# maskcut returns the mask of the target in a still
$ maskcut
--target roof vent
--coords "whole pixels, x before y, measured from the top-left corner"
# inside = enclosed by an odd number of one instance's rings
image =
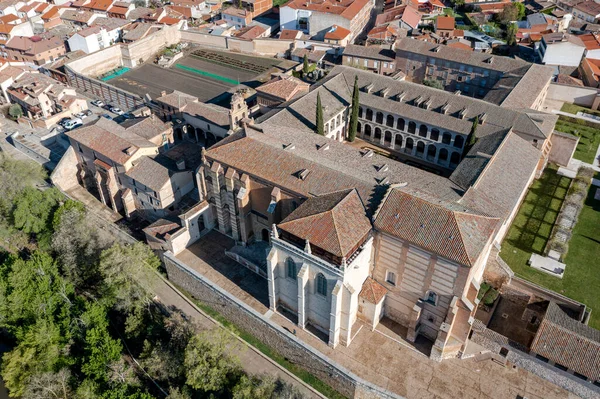
[[[380,172],[386,172],[390,169],[389,168],[387,164],[383,164],[382,166],[378,167],[377,171]]]
[[[416,106],[420,106],[420,105],[424,100],[422,96],[420,96],[416,97],[413,101],[413,104]]]
[[[448,113],[450,108],[450,104],[449,103],[445,103],[441,108],[441,113],[446,114]]]
[[[465,119],[466,117],[467,110],[466,107],[462,109],[459,113],[459,118],[461,119]]]
[[[374,153],[371,149],[370,149],[366,150],[366,151],[362,153],[362,157],[372,157]]]
[[[488,58],[485,62],[489,64],[492,64],[494,60],[494,59],[493,55],[492,57]]]
[[[424,103],[422,107],[422,108],[427,109],[429,109],[432,103],[432,102],[431,98],[424,102]]]
[[[292,143],[288,143],[290,144],[284,144],[283,149],[289,151],[293,150],[295,149],[295,145]]]
[[[185,159],[180,159],[176,161],[176,166],[178,170],[184,170],[186,166],[185,165]]]
[[[135,151],[137,149],[133,146],[127,148],[123,151],[128,155],[132,155]]]
[[[301,169],[300,171],[296,172],[296,177],[303,181],[307,178],[310,173],[311,172],[307,169]]]
[[[330,148],[328,143],[321,145],[319,145],[317,149],[319,150],[317,151],[325,151],[329,149]]]
[[[388,184],[389,180],[387,176],[385,177],[380,179],[376,179],[376,180],[378,183],[379,184],[384,185]]]
[[[437,46],[431,49],[433,50],[430,50],[436,53],[440,51],[442,47],[443,46]]]
[[[461,95],[461,91],[460,90],[456,90],[454,93],[454,95],[460,96]]]
[[[486,113],[482,113],[479,117],[479,124],[484,125],[485,122],[487,118],[487,114]]]
[[[375,84],[371,83],[365,87],[365,91],[370,94],[373,89],[374,85]]]

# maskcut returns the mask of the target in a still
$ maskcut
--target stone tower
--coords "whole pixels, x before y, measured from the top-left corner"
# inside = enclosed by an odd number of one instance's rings
[[[249,118],[249,112],[248,107],[245,101],[243,95],[239,92],[235,92],[231,99],[231,108],[229,112],[229,117],[230,129],[234,131],[241,125],[241,121],[245,118]]]

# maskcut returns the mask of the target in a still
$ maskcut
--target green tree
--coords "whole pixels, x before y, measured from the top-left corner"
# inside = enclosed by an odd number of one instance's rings
[[[519,2],[514,2],[516,3],[513,3],[517,9],[517,20],[521,20],[525,17],[526,11],[526,9],[523,3]]]
[[[14,119],[17,119],[23,116],[23,110],[21,106],[19,104],[15,103],[10,106],[8,111],[9,115],[10,116]]]
[[[425,79],[424,81],[423,79],[423,84],[429,87],[431,87],[442,90],[444,89],[444,87],[440,81],[433,79]]]
[[[307,74],[309,71],[309,63],[308,58],[306,53],[303,58],[303,66],[302,70],[303,74]]]
[[[513,2],[504,7],[502,11],[495,16],[496,20],[507,27],[509,23],[519,20],[523,18],[525,14],[525,9],[523,4],[517,2]]]
[[[357,132],[358,122],[359,98],[358,77],[355,75],[354,85],[352,98],[351,113],[349,125],[348,138],[349,141],[352,142],[355,140]]]
[[[169,394],[166,399],[191,399],[192,397],[190,393],[185,388],[185,386],[182,390],[177,387],[171,387],[169,393]]]
[[[12,215],[15,227],[29,234],[38,234],[50,229],[53,213],[57,207],[62,196],[58,190],[54,188],[42,191],[36,189],[32,187],[26,187],[22,192],[15,200],[15,204]]]
[[[478,139],[476,133],[477,135],[477,131],[479,123],[479,116],[476,116],[473,121],[471,129],[467,139],[467,142],[464,148],[463,153],[463,157],[468,153],[473,146],[474,146]]]
[[[186,370],[186,383],[192,388],[206,392],[219,392],[224,390],[241,371],[238,358],[230,354],[239,352],[236,349],[237,344],[229,334],[222,329],[204,332],[193,337],[186,348],[184,365]]]
[[[45,170],[38,164],[32,161],[26,161],[16,160],[0,151],[0,213],[8,217],[8,212],[12,209],[15,199],[26,187],[32,186],[36,183],[42,182],[47,176]]]
[[[320,95],[320,93],[317,94],[316,113],[316,130],[317,134],[324,136],[325,135],[324,128],[324,123],[323,110]]]
[[[507,26],[506,35],[506,41],[509,46],[514,46],[516,43],[516,35],[518,28],[517,24],[515,23],[511,23]]]
[[[243,375],[234,387],[232,391],[233,395],[232,394],[233,399],[261,399],[263,398],[268,399],[273,397],[276,387],[274,378],[265,375],[261,377],[257,376],[249,376]]]

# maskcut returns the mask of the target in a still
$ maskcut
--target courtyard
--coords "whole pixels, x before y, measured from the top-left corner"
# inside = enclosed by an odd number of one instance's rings
[[[560,115],[556,125],[556,130],[573,135],[578,136],[580,140],[577,146],[573,157],[586,163],[595,164],[595,159],[600,142],[600,122],[596,124],[570,118]],[[576,115],[578,111],[592,115],[596,117],[600,117],[600,112],[571,104],[566,103],[562,106],[561,111],[571,113]]]
[[[532,399],[572,398],[568,392],[522,369],[504,367],[490,360],[476,357],[464,360],[452,359],[438,363],[431,360],[424,353],[431,344],[425,340],[417,342],[416,347],[404,340],[405,330],[396,324],[384,321],[373,331],[365,325],[357,325],[355,339],[349,347],[340,345],[334,350],[319,337],[309,331],[300,329],[284,315],[270,312],[268,308],[267,285],[266,280],[225,256],[224,251],[234,245],[233,241],[217,232],[213,231],[176,257],[262,314],[289,331],[295,331],[297,336],[341,365],[367,380],[408,399],[425,398],[437,399],[466,398],[514,399],[518,395]]]
[[[535,181],[524,200],[502,245],[501,257],[518,276],[583,303],[593,310],[589,323],[591,327],[600,328],[600,297],[596,288],[600,286],[600,275],[597,268],[600,251],[600,200],[593,198],[598,187],[592,186],[589,190],[585,204],[569,242],[569,250],[564,260],[567,266],[564,276],[560,279],[534,269],[526,264],[532,253],[542,254],[569,186],[570,179],[557,175],[555,168],[549,166],[539,180]]]

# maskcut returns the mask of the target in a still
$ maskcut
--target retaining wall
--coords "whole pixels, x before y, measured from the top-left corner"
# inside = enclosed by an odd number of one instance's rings
[[[555,83],[551,83],[548,91],[547,98],[558,100],[594,109],[597,109],[600,102],[599,90],[591,87],[576,87],[567,85],[563,85]]]
[[[382,398],[387,399],[402,399],[402,397],[382,389],[362,379],[333,361],[262,315],[199,273],[178,260],[172,253],[166,252],[163,257],[169,280],[180,286],[200,300],[209,304],[224,317],[272,348],[291,362],[305,369],[349,398],[368,399]]]

